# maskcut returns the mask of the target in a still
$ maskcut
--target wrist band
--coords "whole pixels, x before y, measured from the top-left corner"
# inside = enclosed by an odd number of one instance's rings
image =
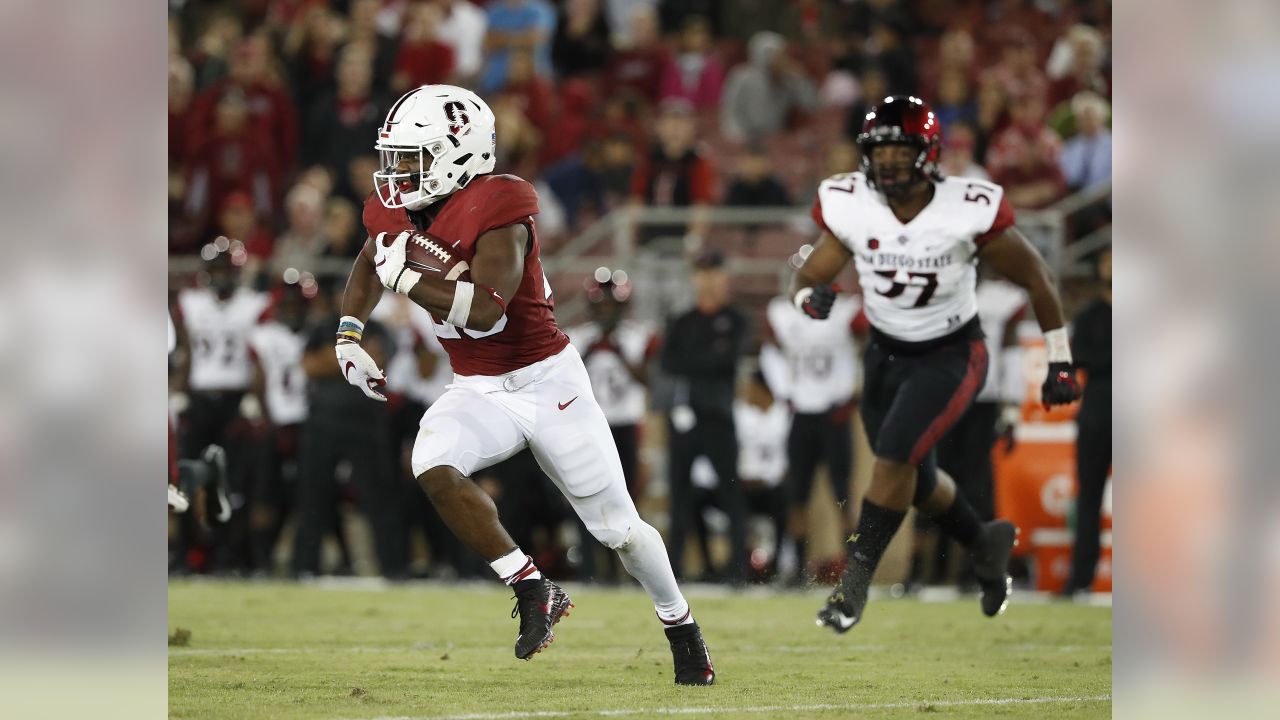
[[[1062,327],[1044,332],[1048,363],[1072,363],[1072,358],[1069,340],[1066,328]]]
[[[343,316],[340,321],[337,331],[337,335],[338,339],[357,343],[361,342],[364,326],[363,322],[352,316]]]
[[[404,266],[397,276],[392,288],[394,292],[407,295],[410,291],[421,279],[421,273]]]
[[[473,283],[464,281],[458,281],[455,286],[455,291],[452,306],[446,319],[447,323],[460,327],[465,327],[471,310],[475,287]]]
[[[793,303],[797,309],[801,309],[805,301],[812,295],[814,291],[812,287],[806,287],[798,291],[793,298]]]

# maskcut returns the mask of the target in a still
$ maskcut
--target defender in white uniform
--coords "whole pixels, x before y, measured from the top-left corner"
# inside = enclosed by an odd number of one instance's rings
[[[790,467],[790,517],[788,525],[797,557],[795,583],[802,581],[806,568],[807,509],[817,468],[825,463],[835,498],[841,510],[841,523],[836,529],[841,541],[853,532],[854,513],[850,500],[853,460],[852,419],[859,366],[857,336],[866,334],[866,321],[859,296],[839,295],[827,320],[814,319],[797,308],[788,297],[775,297],[767,307],[768,328],[783,362],[769,360],[770,352],[762,349],[762,369],[774,394],[788,401],[794,413],[787,436],[787,455]]]
[[[1022,234],[1013,227],[1014,215],[1000,186],[977,180],[943,177],[936,171],[941,132],[933,111],[917,97],[890,96],[868,114],[857,141],[862,151],[862,171],[828,178],[821,185],[811,213],[823,234],[793,279],[794,304],[813,318],[828,318],[836,295],[830,283],[852,258],[856,265],[872,336],[865,353],[862,416],[876,458],[871,484],[862,503],[858,529],[848,547],[849,561],[838,586],[818,615],[818,623],[844,633],[862,618],[871,576],[912,503],[970,550],[982,592],[982,611],[990,617],[1004,611],[1011,582],[1006,568],[1018,532],[1010,522],[999,520],[984,524],[950,479],[936,474],[934,446],[964,412],[984,382],[988,365],[975,294],[977,259],[1028,291],[1048,344],[1050,365],[1042,396],[1046,404],[1068,403],[1078,398],[1061,307],[1049,268]]]

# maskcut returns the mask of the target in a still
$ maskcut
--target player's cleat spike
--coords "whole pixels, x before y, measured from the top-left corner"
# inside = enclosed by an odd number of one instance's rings
[[[712,685],[715,681],[715,671],[706,645],[696,622],[664,628],[672,650],[675,673],[675,683],[679,685]]]
[[[1003,613],[1007,605],[1012,585],[1012,579],[1008,572],[1008,565],[1018,534],[1017,528],[1008,520],[994,520],[983,525],[982,537],[973,554],[974,572],[981,589],[980,599],[983,613],[988,617],[993,617]]]
[[[554,640],[553,627],[572,605],[568,595],[558,586],[544,577],[516,582],[513,587],[516,603],[510,617],[520,619],[519,633],[515,645],[515,656],[519,659],[528,659],[548,646]]]
[[[850,561],[846,567],[834,591],[828,598],[826,604],[817,614],[816,624],[820,627],[827,626],[839,634],[845,633],[860,621],[867,602],[871,573],[858,562]]]

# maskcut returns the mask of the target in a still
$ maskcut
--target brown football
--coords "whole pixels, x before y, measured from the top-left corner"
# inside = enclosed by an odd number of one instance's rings
[[[427,275],[453,281],[468,278],[469,264],[457,256],[451,245],[436,237],[418,230],[411,235],[406,246],[406,266]]]

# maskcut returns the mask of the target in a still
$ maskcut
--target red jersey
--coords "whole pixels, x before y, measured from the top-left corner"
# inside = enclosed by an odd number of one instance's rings
[[[532,216],[539,212],[536,192],[530,183],[514,175],[481,175],[446,199],[434,219],[425,219],[426,227],[418,227],[405,209],[387,209],[373,192],[364,204],[363,220],[368,235],[373,238],[384,232],[394,235],[405,230],[422,231],[451,244],[456,254],[469,263],[473,260],[478,238],[487,231],[518,223],[527,225],[530,236],[530,247],[525,257],[522,281],[514,296],[507,299],[507,310],[491,330],[484,332],[456,327],[433,317],[435,333],[449,356],[454,372],[459,375],[500,375],[520,369],[558,353],[568,344],[568,339],[555,323],[552,293],[539,260],[540,245]],[[420,219],[426,215],[414,213]]]

